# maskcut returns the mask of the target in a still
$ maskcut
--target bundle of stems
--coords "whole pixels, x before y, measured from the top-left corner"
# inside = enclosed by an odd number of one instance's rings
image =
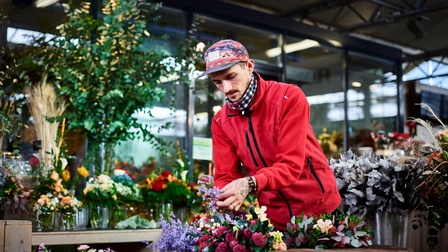
[[[59,153],[56,142],[59,123],[56,119],[61,116],[65,110],[67,106],[64,100],[57,96],[54,86],[52,84],[47,82],[47,77],[45,74],[40,84],[38,84],[26,89],[26,92],[29,96],[29,108],[34,120],[35,129],[36,133],[36,137],[42,141],[42,147],[41,151],[42,163],[47,167],[51,167],[55,160],[55,156]]]

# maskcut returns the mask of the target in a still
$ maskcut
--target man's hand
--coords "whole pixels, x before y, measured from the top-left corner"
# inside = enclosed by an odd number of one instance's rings
[[[221,190],[222,194],[218,196],[217,195],[218,201],[216,201],[216,206],[220,209],[228,209],[234,211],[238,211],[243,203],[246,197],[249,193],[249,184],[247,178],[241,178],[236,180],[235,180],[228,184]]]

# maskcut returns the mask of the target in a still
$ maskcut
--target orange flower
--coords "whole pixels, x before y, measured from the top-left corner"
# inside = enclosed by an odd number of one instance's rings
[[[52,179],[56,181],[59,180],[59,174],[55,171],[53,171],[50,177]]]
[[[63,205],[70,204],[72,199],[71,196],[66,196],[61,199],[61,204]]]

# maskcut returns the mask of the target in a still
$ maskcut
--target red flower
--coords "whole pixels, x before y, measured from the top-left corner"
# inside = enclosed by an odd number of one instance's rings
[[[234,252],[246,252],[246,250],[245,246],[241,244],[238,244],[234,246],[233,249]]]
[[[224,252],[228,251],[227,244],[224,242],[220,242],[217,247],[216,246],[215,252]]]
[[[159,192],[164,190],[167,186],[167,183],[164,181],[160,180],[156,180],[152,186],[152,190],[157,191]]]
[[[245,228],[247,229],[244,229],[243,233],[244,235],[244,239],[249,240],[252,238],[252,232],[249,228]]]
[[[225,238],[226,242],[230,243],[231,241],[236,240],[236,238],[233,232],[230,232],[226,234]]]
[[[167,176],[171,175],[171,172],[166,170],[165,170],[161,172],[161,176],[165,177],[169,177]]]
[[[258,247],[262,247],[265,246],[267,241],[266,240],[264,236],[261,232],[255,232],[252,236],[252,238],[254,245]]]
[[[219,227],[218,227],[215,233],[216,236],[222,236],[226,230],[227,230],[229,229],[225,226],[221,226]]]

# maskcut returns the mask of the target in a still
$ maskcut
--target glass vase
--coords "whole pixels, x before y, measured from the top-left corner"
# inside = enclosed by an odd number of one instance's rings
[[[126,206],[116,206],[118,207],[114,207],[112,211],[110,225],[111,228],[115,228],[116,225],[120,222],[126,219]]]
[[[53,212],[46,212],[42,213],[38,213],[38,217],[37,217],[40,229],[40,231],[44,231],[44,232],[53,230],[55,221],[55,213]]]
[[[105,206],[96,206],[90,208],[90,224],[93,229],[105,229],[109,228],[110,214],[110,208]]]
[[[172,207],[172,203],[168,201],[164,201],[162,202],[157,202],[155,205],[155,220],[159,221],[162,217],[165,220],[169,220],[171,212],[173,211]]]
[[[68,231],[70,230],[74,230],[76,222],[77,217],[77,213],[73,213],[69,212],[70,213],[63,213],[61,214],[62,224],[63,229]]]

